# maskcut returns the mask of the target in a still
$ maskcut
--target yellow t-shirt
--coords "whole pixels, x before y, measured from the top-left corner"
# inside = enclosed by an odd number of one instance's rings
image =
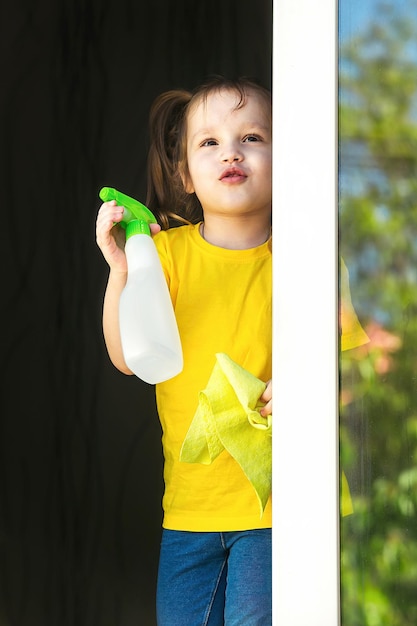
[[[197,408],[199,391],[205,388],[215,364],[215,353],[222,352],[259,379],[267,382],[272,376],[272,240],[258,247],[245,250],[228,250],[211,245],[200,236],[198,226],[187,225],[160,232],[154,238],[167,280],[176,315],[183,349],[184,369],[179,375],[156,386],[157,408],[163,431],[164,473],[165,488],[163,500],[164,517],[163,527],[173,530],[198,531],[224,531],[271,527],[271,498],[261,518],[256,493],[236,461],[225,451],[210,465],[184,463],[179,461],[180,449]]]
[[[342,257],[340,260],[340,318],[341,340],[341,351],[352,349],[365,344],[369,342],[369,338],[359,322],[357,315],[352,303],[349,282],[349,276],[347,267]]]
[[[349,282],[349,276],[347,267],[342,257],[340,260],[340,320],[341,342],[341,351],[352,349],[365,344],[369,342],[369,337],[363,329],[360,323],[352,303]],[[348,481],[342,470],[341,481],[341,513],[343,517],[353,513],[353,508]]]

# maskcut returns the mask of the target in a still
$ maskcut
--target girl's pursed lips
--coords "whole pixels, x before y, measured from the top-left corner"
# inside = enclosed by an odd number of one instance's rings
[[[240,180],[238,179],[246,178],[247,176],[244,172],[244,171],[239,168],[235,167],[230,167],[223,171],[220,177],[220,180],[229,179],[233,180],[236,179]]]

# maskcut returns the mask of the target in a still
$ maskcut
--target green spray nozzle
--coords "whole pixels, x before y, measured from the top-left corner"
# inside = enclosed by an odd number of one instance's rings
[[[158,223],[152,212],[143,204],[123,193],[109,187],[104,187],[99,191],[99,196],[104,202],[116,200],[118,206],[123,206],[125,210],[122,219],[120,223],[122,227],[126,229],[126,238],[135,234],[145,234],[150,235],[149,223]]]

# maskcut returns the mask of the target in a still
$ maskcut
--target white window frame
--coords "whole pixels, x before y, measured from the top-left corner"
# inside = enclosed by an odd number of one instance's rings
[[[274,399],[273,452],[273,598],[274,626],[337,626],[340,622],[339,527],[338,353],[337,276],[338,271],[337,220],[337,3],[332,0],[275,0],[273,12],[273,77],[274,113],[273,216],[274,246],[273,395]]]

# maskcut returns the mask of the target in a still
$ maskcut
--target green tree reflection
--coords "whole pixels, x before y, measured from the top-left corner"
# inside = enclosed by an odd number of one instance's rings
[[[342,626],[415,626],[417,622],[417,200],[417,5],[411,1],[381,4],[370,27],[340,48],[339,187],[340,251],[349,269],[352,299],[359,317],[371,340],[367,347],[342,353],[340,409],[341,462],[349,481],[355,512],[341,521]]]

